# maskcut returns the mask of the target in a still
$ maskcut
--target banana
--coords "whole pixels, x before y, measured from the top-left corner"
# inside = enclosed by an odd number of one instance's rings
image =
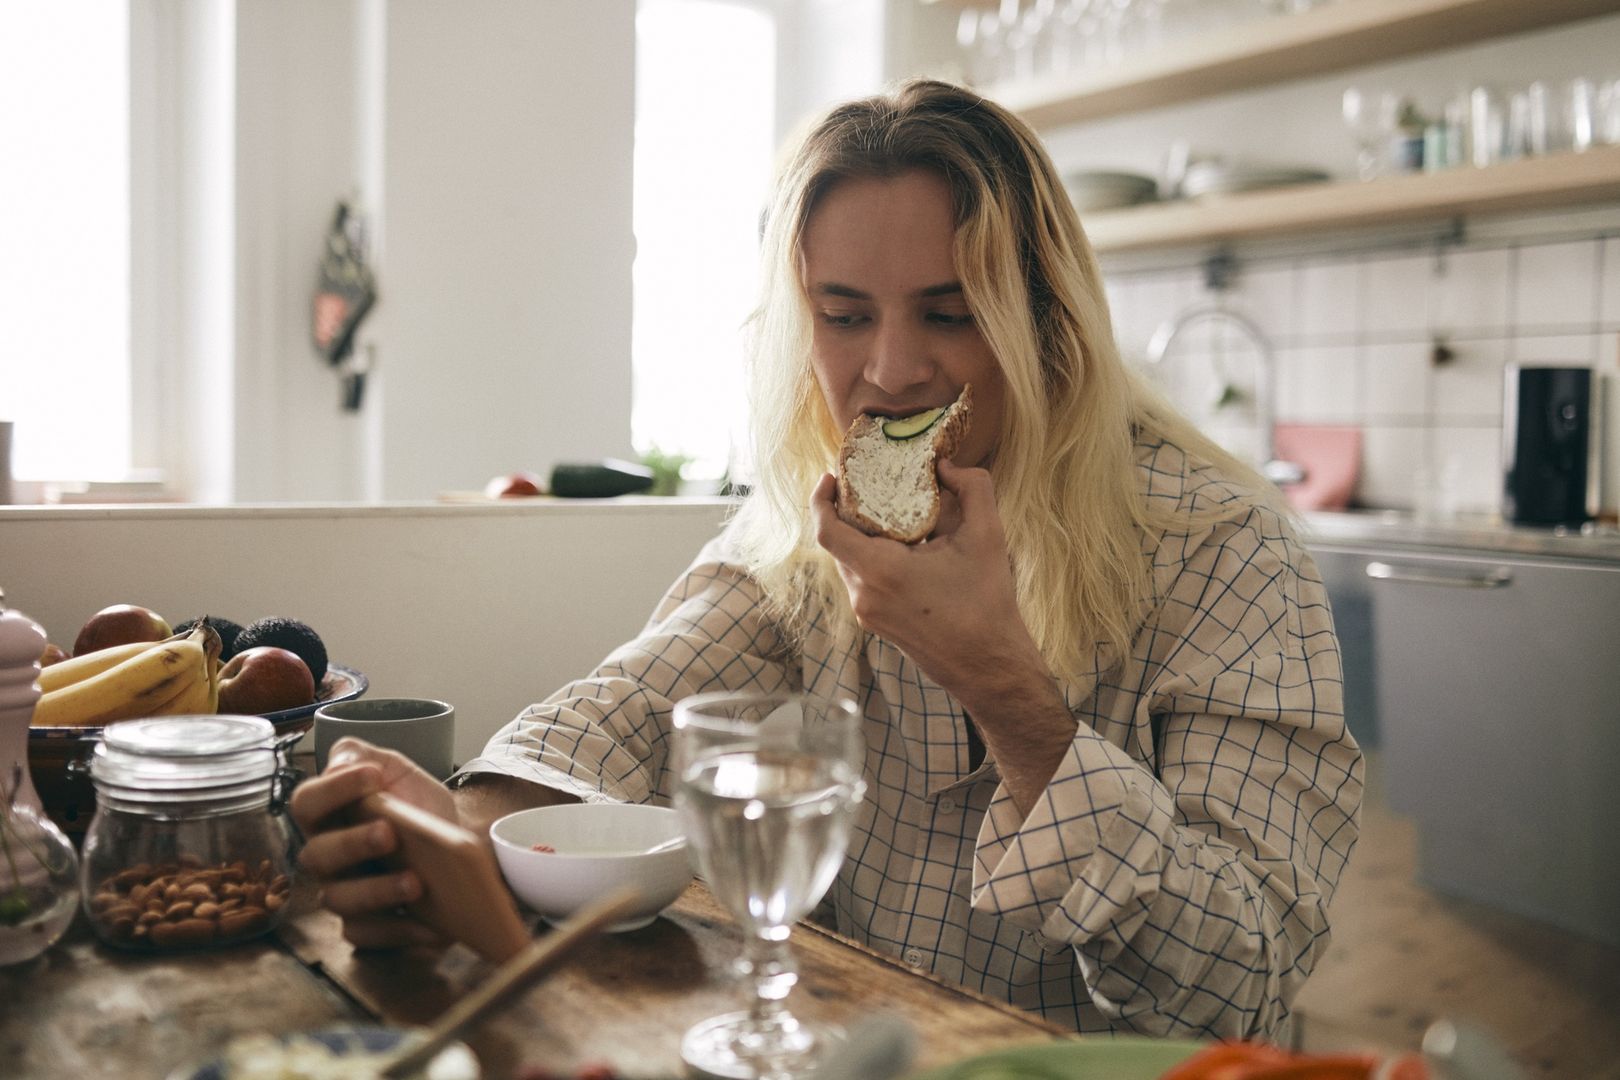
[[[219,685],[219,674],[221,667],[222,639],[216,630],[208,624],[206,616],[198,619],[191,633],[194,638],[200,640],[205,653],[205,679],[207,686],[207,694],[206,701],[194,711],[211,715],[218,713]]]
[[[149,715],[156,716],[181,715],[213,715],[217,710],[217,692],[211,690],[209,680],[205,674],[200,673],[186,684],[174,698],[153,710]]]
[[[192,634],[180,640],[163,641],[100,673],[42,695],[35,708],[33,724],[38,727],[65,727],[100,726],[117,720],[154,715],[156,710],[177,699],[191,684],[200,681],[208,688],[209,654],[200,635]]]
[[[162,642],[138,642],[103,649],[65,660],[41,669],[37,682],[42,693],[48,693],[97,675],[149,649],[154,648]],[[182,635],[168,640],[183,640]]]

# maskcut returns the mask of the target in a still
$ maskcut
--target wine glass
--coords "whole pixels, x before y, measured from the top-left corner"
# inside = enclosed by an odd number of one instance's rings
[[[746,1080],[776,1080],[804,1072],[841,1032],[794,1018],[783,1003],[798,978],[788,945],[792,925],[820,901],[843,863],[855,809],[864,794],[861,717],[853,702],[789,693],[772,694],[720,692],[683,699],[674,708],[675,802],[696,852],[701,874],[716,900],[737,919],[746,945],[734,969],[753,984],[750,1009],[713,1017],[689,1029],[682,1042],[682,1058],[702,1075]]]

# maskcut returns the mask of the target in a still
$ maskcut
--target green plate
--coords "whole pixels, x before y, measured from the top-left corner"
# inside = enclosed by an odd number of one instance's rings
[[[1048,1042],[1011,1047],[917,1074],[909,1080],[1157,1080],[1163,1073],[1206,1047],[1206,1043],[1187,1040],[1165,1040],[1123,1036],[1103,1036],[1085,1036],[1076,1041]]]

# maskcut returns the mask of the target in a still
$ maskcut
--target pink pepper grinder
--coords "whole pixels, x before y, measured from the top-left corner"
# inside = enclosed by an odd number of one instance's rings
[[[60,939],[73,919],[79,895],[78,860],[71,843],[46,815],[32,782],[28,761],[28,731],[40,692],[36,682],[47,638],[41,627],[19,612],[0,610],[0,966],[31,961]]]

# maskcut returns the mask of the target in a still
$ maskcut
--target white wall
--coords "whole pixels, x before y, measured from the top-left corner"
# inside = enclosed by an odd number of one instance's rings
[[[371,696],[434,696],[458,706],[457,757],[464,761],[522,708],[587,670],[641,627],[657,600],[719,526],[727,508],[722,500],[634,499],[455,506],[213,508],[191,507],[92,509],[0,507],[0,583],[8,605],[40,621],[51,639],[68,647],[86,617],[111,603],[142,603],[175,622],[207,612],[245,623],[268,614],[300,618],[320,632],[333,660],[368,675]]]
[[[488,477],[524,466],[544,473],[555,461],[629,455],[634,0],[225,0],[181,9],[150,0],[182,26],[212,12],[225,25],[235,77],[231,124],[189,127],[180,143],[228,139],[227,226],[197,219],[198,208],[182,205],[176,222],[156,227],[203,237],[184,265],[226,267],[180,283],[196,297],[223,287],[227,301],[194,302],[152,333],[160,370],[172,351],[208,377],[163,377],[142,407],[166,409],[170,458],[195,499],[240,502],[433,498],[440,491],[480,487]],[[361,416],[340,410],[340,384],[310,345],[310,302],[326,227],[338,199],[356,195],[370,216],[381,300],[362,333],[377,362]],[[178,106],[192,110],[200,92],[232,94],[229,81],[209,88],[198,78],[177,95]],[[195,184],[201,166],[183,160],[178,181]]]
[[[363,417],[338,410],[338,383],[310,345],[311,296],[323,238],[337,201],[360,191],[356,139],[362,133],[356,55],[363,45],[354,0],[237,0],[235,137],[235,378],[230,400],[234,426],[230,497],[242,501],[290,500],[315,501],[360,500],[364,495],[362,458],[366,430]]]
[[[383,300],[378,337],[383,499],[422,498],[444,489],[478,487],[488,477],[522,465],[543,471],[556,461],[630,454],[631,182],[634,94],[634,0],[478,0],[474,3],[396,2],[387,5],[383,216],[380,233]]]

